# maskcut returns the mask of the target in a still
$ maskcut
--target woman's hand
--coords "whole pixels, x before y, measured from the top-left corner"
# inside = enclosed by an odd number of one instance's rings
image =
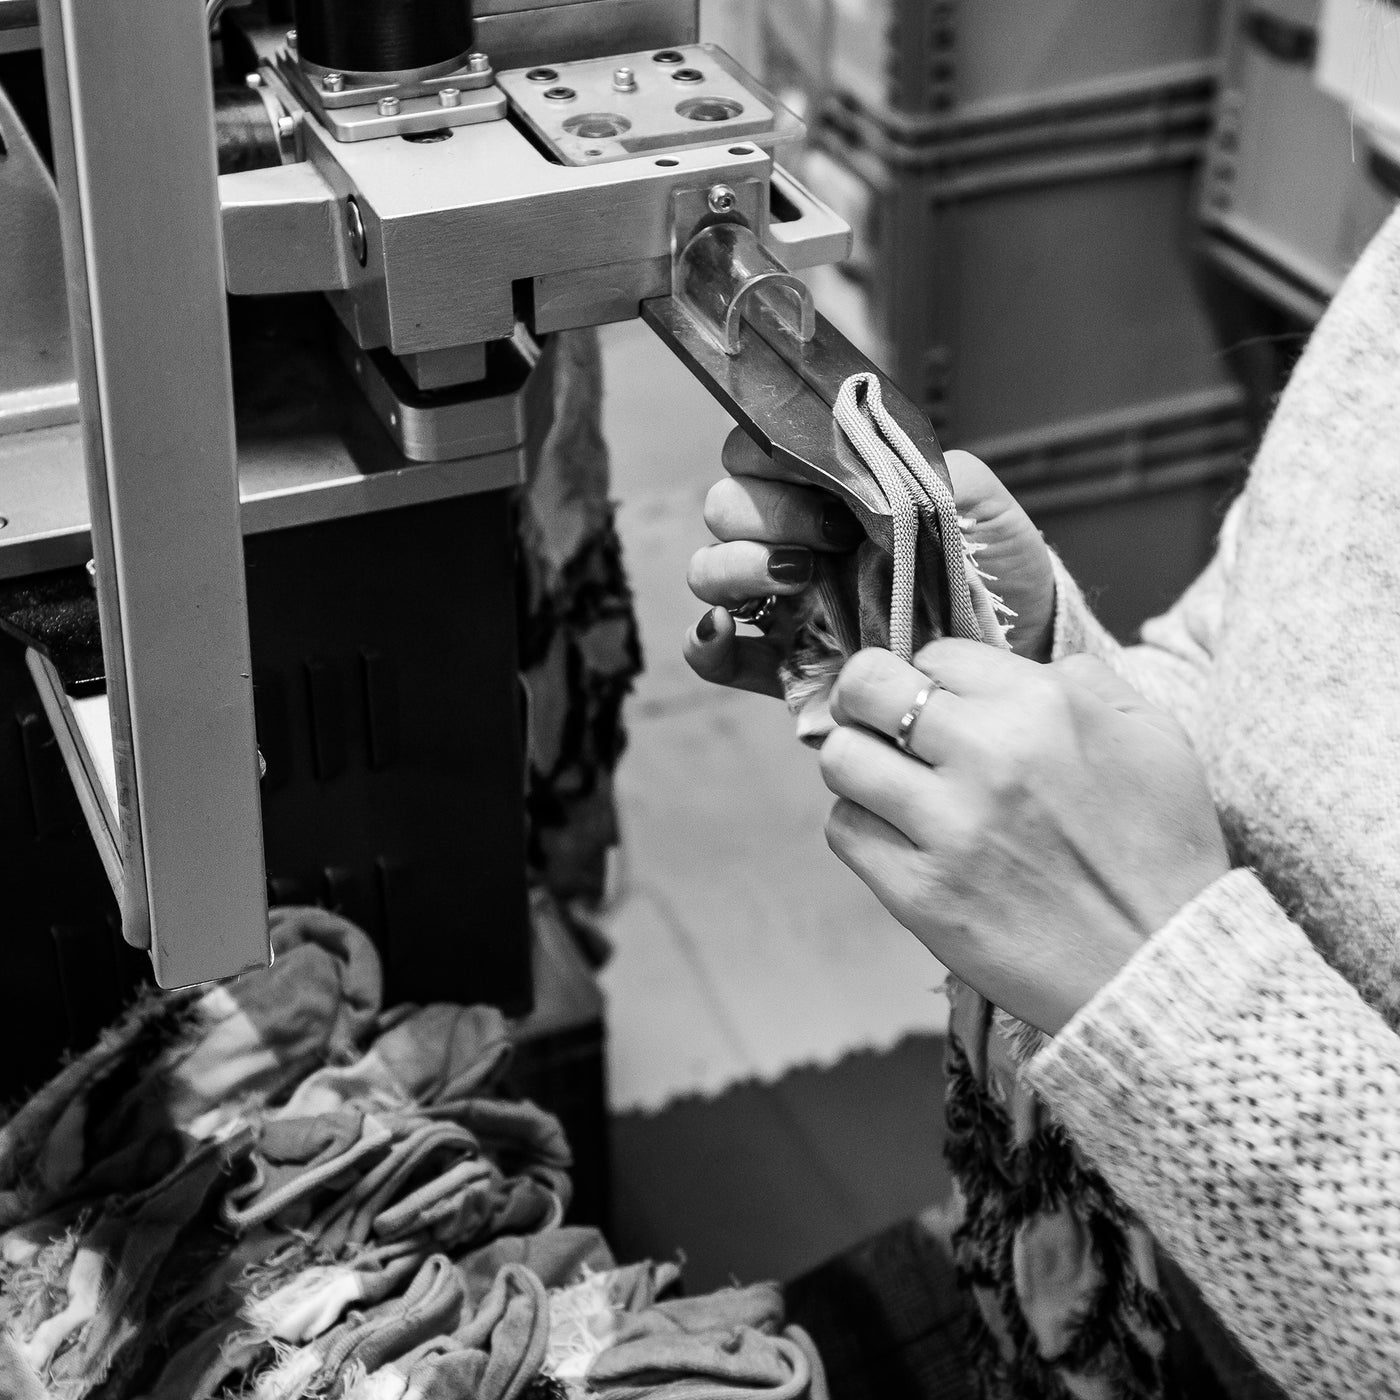
[[[1045,667],[974,642],[946,638],[923,649],[912,668],[885,651],[861,651],[844,668],[831,700],[837,724],[820,755],[824,780],[838,799],[826,828],[830,846],[942,963],[996,1004],[1040,1029],[1055,1033],[1183,906],[1229,869],[1225,845],[1201,767],[1180,727],[1094,659],[1078,656]],[[929,681],[937,682],[910,733],[910,757],[889,742]]]
[[[689,575],[691,591],[714,608],[705,613],[686,639],[685,654],[692,668],[706,680],[775,695],[782,694],[776,672],[791,642],[790,613],[780,608],[778,624],[763,638],[739,637],[726,609],[774,594],[782,600],[800,595],[811,582],[817,553],[855,550],[865,536],[856,519],[833,495],[787,479],[741,430],[736,429],[724,444],[723,461],[730,476],[713,486],[705,505],[705,521],[719,543],[700,549],[692,559]],[[996,581],[990,585],[1017,615],[1009,638],[1016,653],[1041,660],[1048,656],[1054,608],[1054,585],[1047,546],[1021,507],[985,463],[965,452],[946,453],[959,513],[973,522],[969,538],[982,545],[977,564]]]

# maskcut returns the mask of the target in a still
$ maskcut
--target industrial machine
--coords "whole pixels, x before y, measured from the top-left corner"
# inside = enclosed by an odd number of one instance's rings
[[[868,364],[818,316],[797,271],[846,255],[850,230],[777,163],[801,125],[721,49],[698,42],[696,0],[302,0],[284,15],[265,5],[69,0],[0,0],[0,54],[42,43],[53,178],[27,122],[0,90],[0,313],[0,584],[82,611],[95,587],[102,655],[54,637],[23,652],[44,716],[22,715],[0,777],[27,788],[34,834],[43,835],[56,742],[120,910],[120,929],[166,987],[230,976],[268,961],[266,901],[332,895],[377,934],[394,995],[529,1004],[529,969],[510,504],[548,422],[555,333],[643,315],[750,432],[794,470],[845,493],[878,534],[882,504],[866,495],[829,415],[839,381]],[[77,859],[55,868],[36,846],[21,875],[50,881],[55,909],[80,882]],[[60,982],[93,976],[94,951],[82,944]],[[3,980],[19,996],[27,972],[16,938]],[[926,420],[895,395],[900,421],[931,442]]]

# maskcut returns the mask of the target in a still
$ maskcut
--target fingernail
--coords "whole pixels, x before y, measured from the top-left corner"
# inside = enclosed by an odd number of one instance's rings
[[[696,634],[701,643],[708,643],[713,640],[717,632],[716,609],[711,609],[704,614],[696,625]]]
[[[859,544],[865,537],[865,531],[851,511],[839,501],[832,500],[824,506],[821,522],[821,534],[827,542],[842,548],[850,548]]]
[[[810,551],[800,548],[778,548],[770,553],[768,561],[768,573],[773,580],[784,583],[807,583],[812,576],[814,560]]]

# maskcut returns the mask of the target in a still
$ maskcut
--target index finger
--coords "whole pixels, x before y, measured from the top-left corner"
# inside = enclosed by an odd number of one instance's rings
[[[914,667],[926,676],[954,694],[968,698],[987,697],[1001,693],[1009,687],[1043,677],[1044,668],[1034,661],[983,643],[961,638],[942,638],[924,646],[912,659]]]

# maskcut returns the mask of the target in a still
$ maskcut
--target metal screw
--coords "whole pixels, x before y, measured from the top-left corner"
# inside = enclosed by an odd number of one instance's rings
[[[287,32],[286,39],[287,46],[294,51],[297,49],[298,41],[297,31],[292,29]]]
[[[321,83],[323,90],[329,93],[338,93],[344,90],[345,79],[343,74],[336,72],[326,73],[322,78]]]
[[[734,190],[726,185],[721,184],[712,187],[708,192],[707,201],[709,209],[716,214],[725,214],[730,212],[737,206],[737,196]]]
[[[282,115],[277,120],[277,128],[279,139],[288,141],[294,137],[296,124],[294,118],[289,115]]]
[[[441,106],[445,108],[454,108],[460,106],[460,92],[458,88],[449,86],[439,90],[438,99]]]
[[[377,106],[378,114],[385,117],[397,116],[400,110],[400,99],[395,96],[386,96],[379,99]]]
[[[629,67],[620,67],[614,70],[612,81],[613,89],[619,92],[635,92],[638,86],[635,72]]]
[[[346,225],[352,250],[360,266],[365,266],[367,261],[367,238],[360,210],[353,196],[346,200]],[[359,371],[360,365],[358,359],[355,366]]]
[[[252,89],[256,89],[263,86],[263,79],[262,74],[258,71],[254,71],[247,74],[245,78],[245,83],[248,88]]]
[[[491,66],[489,57],[485,53],[475,52],[468,55],[467,68],[473,73],[484,73],[489,71]]]

